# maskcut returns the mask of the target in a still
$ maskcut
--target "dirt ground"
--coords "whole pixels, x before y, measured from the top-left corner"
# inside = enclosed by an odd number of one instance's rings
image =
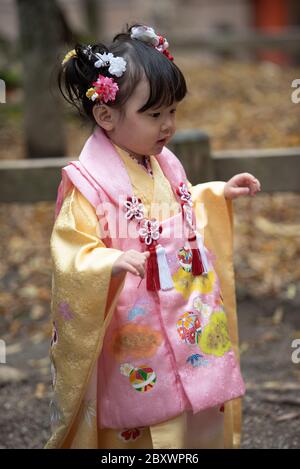
[[[274,298],[266,298],[261,302],[246,296],[239,298],[238,306],[239,316],[242,372],[247,386],[247,392],[243,402],[243,412],[244,418],[243,429],[242,448],[300,448],[299,424],[300,410],[299,390],[300,386],[300,365],[293,364],[291,358],[292,349],[291,347],[294,331],[300,329],[300,318],[299,314],[300,298],[295,298],[291,301],[279,301]],[[0,389],[2,407],[0,431],[0,448],[42,448],[50,434],[48,406],[51,394],[48,356],[48,340],[39,341],[37,336],[36,343],[23,339],[19,345],[20,351],[7,356],[7,365],[26,372],[14,382],[2,383]],[[281,312],[279,321],[275,312],[279,307]]]

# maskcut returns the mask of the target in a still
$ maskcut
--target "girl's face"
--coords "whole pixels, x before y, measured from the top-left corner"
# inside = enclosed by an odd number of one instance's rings
[[[136,112],[147,102],[150,92],[148,80],[142,79],[139,83],[130,99],[127,102],[125,108],[125,114],[122,118],[119,112],[113,129],[107,133],[114,143],[124,149],[137,156],[146,155],[154,155],[159,154],[175,132],[175,116],[177,105],[176,101],[173,105],[166,107],[166,106],[156,109],[149,109],[142,113]]]

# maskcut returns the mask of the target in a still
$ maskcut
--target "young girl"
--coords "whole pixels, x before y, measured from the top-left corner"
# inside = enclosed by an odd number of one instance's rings
[[[244,195],[254,195],[260,188],[260,182],[248,173],[238,174],[227,182],[213,182],[191,186],[179,161],[165,146],[175,133],[175,110],[187,93],[185,79],[168,50],[168,42],[151,28],[143,25],[135,25],[115,37],[111,45],[76,46],[63,60],[59,81],[64,96],[94,122],[96,128],[85,144],[78,161],[73,161],[62,170],[62,180],[58,192],[56,218],[51,239],[51,248],[54,272],[52,294],[53,332],[50,351],[54,393],[50,406],[53,433],[46,448],[213,448],[238,447],[240,439],[240,398],[245,390],[239,367],[232,254],[232,198]]]

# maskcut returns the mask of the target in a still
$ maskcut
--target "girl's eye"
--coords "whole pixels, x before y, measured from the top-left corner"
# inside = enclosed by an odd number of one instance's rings
[[[161,115],[160,114],[158,111],[157,113],[153,113],[152,112],[151,117],[156,118],[157,118]],[[173,109],[169,112],[172,114],[174,114],[176,111],[176,109]]]

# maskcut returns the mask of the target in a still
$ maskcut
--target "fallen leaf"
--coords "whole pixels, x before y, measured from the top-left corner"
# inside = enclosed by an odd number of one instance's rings
[[[44,383],[38,383],[36,386],[35,392],[34,395],[37,399],[41,399],[46,396],[45,395],[46,387]]]

